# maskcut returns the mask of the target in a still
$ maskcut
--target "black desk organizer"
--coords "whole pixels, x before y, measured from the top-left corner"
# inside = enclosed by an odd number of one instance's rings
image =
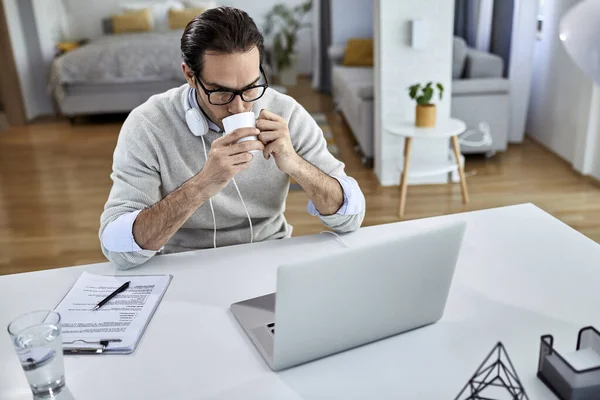
[[[553,347],[554,338],[550,335],[545,335],[541,337],[540,355],[537,376],[541,380],[562,400],[583,400],[600,399],[600,366],[586,369],[578,370],[574,367],[557,352]],[[582,350],[590,348],[600,355],[600,333],[593,327],[585,327],[580,330],[578,337],[576,350]]]
[[[501,342],[498,342],[476,371],[472,377],[454,400],[484,400],[507,399],[507,394],[511,400],[529,400],[529,399],[505,348]]]

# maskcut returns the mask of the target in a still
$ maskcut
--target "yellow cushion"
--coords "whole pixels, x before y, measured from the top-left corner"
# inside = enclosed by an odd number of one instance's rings
[[[67,52],[75,49],[79,47],[79,43],[75,41],[70,41],[66,42],[61,42],[56,45],[57,49],[62,52]]]
[[[150,8],[137,11],[129,11],[125,13],[112,16],[113,30],[115,34],[131,32],[145,32],[151,30],[151,20],[152,16]]]
[[[373,46],[373,39],[359,38],[352,38],[354,39],[349,39],[344,54],[343,65],[348,66],[373,66],[374,53]]]
[[[205,11],[205,8],[187,8],[182,10],[170,9],[168,14],[169,28],[170,30],[179,29],[184,29],[191,20],[199,14]]]

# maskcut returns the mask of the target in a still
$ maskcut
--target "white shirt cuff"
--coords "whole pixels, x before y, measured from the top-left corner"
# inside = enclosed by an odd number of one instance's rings
[[[133,234],[133,225],[137,216],[142,210],[138,210],[136,211],[127,213],[120,216],[115,220],[108,224],[102,235],[102,245],[108,250],[114,252],[138,252],[143,250],[135,241]]]
[[[363,211],[364,207],[363,195],[356,180],[348,176],[343,176],[341,177],[331,176],[339,182],[342,188],[344,200],[341,206],[336,213],[339,215],[353,215],[358,214]],[[308,213],[314,216],[319,216],[321,215],[316,208],[312,200],[309,200],[307,207]]]

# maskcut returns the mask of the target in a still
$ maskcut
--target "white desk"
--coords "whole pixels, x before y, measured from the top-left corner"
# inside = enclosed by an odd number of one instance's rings
[[[447,220],[467,220],[468,226],[444,318],[437,324],[278,373],[270,371],[229,312],[229,305],[233,302],[273,291],[279,260],[299,259],[327,252],[345,250],[329,234],[158,257],[132,272],[141,274],[170,272],[174,278],[136,353],[128,356],[65,356],[67,384],[76,399],[365,399],[453,399],[498,340],[504,343],[531,400],[553,399],[553,395],[536,377],[540,335],[553,333],[558,351],[574,351],[578,329],[586,325],[600,326],[600,246],[532,205],[517,206],[365,228],[344,238],[351,247],[373,242],[388,235],[403,234]],[[14,316],[30,310],[53,307],[83,271],[109,274],[115,271],[112,265],[106,263],[0,277],[0,332]],[[31,399],[27,384],[6,333],[0,333],[0,399]]]

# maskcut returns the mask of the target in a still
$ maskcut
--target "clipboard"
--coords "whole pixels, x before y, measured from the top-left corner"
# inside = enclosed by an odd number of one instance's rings
[[[130,354],[135,352],[148,326],[168,288],[173,277],[172,275],[96,275],[84,272],[60,301],[54,310],[60,314],[64,354]],[[127,280],[132,282],[128,290],[117,295],[98,311],[93,311],[93,306]],[[97,332],[107,327],[114,332]]]

